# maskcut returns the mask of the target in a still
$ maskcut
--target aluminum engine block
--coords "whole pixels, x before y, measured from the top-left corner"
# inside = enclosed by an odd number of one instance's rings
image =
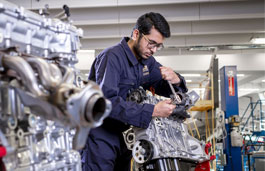
[[[85,145],[87,136],[90,129],[101,125],[103,121],[109,114],[111,110],[111,102],[105,99],[101,90],[94,82],[89,81],[84,88],[78,87],[76,83],[77,71],[74,66],[78,61],[76,55],[80,45],[80,30],[70,24],[57,19],[53,19],[42,16],[10,3],[0,0],[0,150],[1,154],[0,159],[0,170],[15,171],[32,171],[43,170],[47,171],[56,170],[69,170],[74,171],[81,170],[81,165],[79,153],[76,149],[81,149]]]
[[[168,170],[170,167],[167,159],[172,159],[173,165],[175,165],[172,170],[178,170],[176,161],[180,160],[183,162],[196,163],[200,163],[209,160],[209,156],[204,152],[205,144],[203,141],[200,141],[189,135],[186,124],[183,122],[184,120],[183,116],[188,116],[182,114],[186,112],[186,110],[196,103],[199,97],[194,91],[187,94],[178,93],[179,97],[181,97],[182,103],[181,101],[183,107],[182,110],[177,110],[170,116],[166,118],[154,117],[151,121],[147,129],[132,127],[123,133],[124,139],[128,148],[128,149],[132,150],[132,154],[135,161],[139,166],[147,165],[151,162],[155,160],[162,159],[165,163],[160,165],[158,170]],[[154,105],[160,101],[166,99],[165,97],[155,95],[154,97],[151,92],[146,92],[141,88],[133,92],[129,95],[128,100],[134,101],[143,104],[143,103],[154,104]],[[177,106],[178,109],[178,103]]]

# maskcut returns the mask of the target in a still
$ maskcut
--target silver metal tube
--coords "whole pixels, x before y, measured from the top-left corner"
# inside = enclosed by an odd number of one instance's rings
[[[60,70],[57,65],[56,65],[52,63],[49,64],[51,73],[52,77],[53,75],[53,79],[54,79],[61,83],[62,79],[62,74]]]
[[[161,159],[163,162],[165,171],[170,171],[169,168],[169,166],[166,160],[167,159]]]
[[[158,171],[166,171],[164,164],[163,159],[158,159],[156,162],[156,167]]]
[[[74,69],[69,67],[63,66],[62,67],[65,71],[65,72],[62,79],[62,83],[66,83],[73,84],[75,78],[75,74]]]
[[[176,170],[177,171],[181,170],[179,168],[179,161],[178,163],[177,159],[173,159],[174,166]]]
[[[32,67],[37,69],[41,82],[46,89],[54,88],[59,84],[61,80],[56,80],[53,75],[52,72],[50,64],[49,64],[43,59],[35,57],[29,57],[31,58],[26,58],[26,61],[29,62],[30,65],[32,65]],[[53,68],[54,70],[54,67]]]
[[[37,96],[45,96],[45,93],[42,92],[39,87],[37,83],[36,76],[35,78],[34,72],[30,65],[23,59],[20,57],[16,56],[4,55],[3,60],[3,66],[11,69],[16,71],[19,76],[20,76],[24,86],[32,93]]]

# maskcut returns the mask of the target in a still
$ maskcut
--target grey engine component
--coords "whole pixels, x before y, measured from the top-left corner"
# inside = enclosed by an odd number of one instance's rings
[[[38,15],[21,7],[0,0],[0,96],[0,148],[5,149],[6,154],[2,159],[3,165],[0,164],[0,170],[13,170],[17,171],[42,170],[48,171],[53,170],[81,170],[81,166],[80,157],[77,149],[81,149],[86,143],[86,139],[90,129],[101,125],[103,121],[109,114],[111,110],[111,102],[104,98],[102,91],[94,82],[90,81],[83,89],[75,85],[75,78],[77,75],[77,71],[74,66],[78,61],[76,57],[76,53],[80,45],[80,30],[68,23]]]
[[[173,97],[173,103],[175,103],[178,109],[174,110],[173,114],[166,118],[154,117],[151,121],[147,129],[132,127],[124,132],[123,134],[125,142],[129,150],[132,150],[132,154],[135,161],[142,170],[180,170],[179,162],[195,163],[194,164],[209,160],[209,156],[204,152],[205,145],[204,141],[200,141],[189,135],[186,124],[182,122],[189,116],[186,111],[186,110],[195,104],[199,97],[196,92],[193,91],[187,94],[181,93],[177,93],[181,100],[181,102],[176,102]],[[127,99],[127,100],[134,101],[141,104],[146,103],[154,105],[160,101],[165,99],[165,97],[155,95],[154,97],[149,91],[145,92],[141,87],[131,92]]]

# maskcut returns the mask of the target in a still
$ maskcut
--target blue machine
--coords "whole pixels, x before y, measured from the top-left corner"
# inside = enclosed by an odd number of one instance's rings
[[[237,71],[236,66],[225,66],[220,69],[221,101],[221,109],[224,111],[225,115],[225,127],[227,132],[227,136],[224,141],[224,154],[226,154],[226,166],[224,167],[224,171],[242,171],[242,166],[241,147],[238,147],[234,145],[232,147],[231,133],[234,128],[239,126],[239,122],[238,121],[234,121],[233,118],[238,118],[239,114],[238,103],[237,79]]]

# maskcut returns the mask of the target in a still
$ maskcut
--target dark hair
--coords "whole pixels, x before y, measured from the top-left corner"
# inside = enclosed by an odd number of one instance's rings
[[[166,38],[170,37],[170,28],[168,23],[164,17],[160,14],[159,13],[149,12],[139,17],[135,26],[134,29],[137,29],[142,33],[146,35],[150,34],[150,31],[153,26],[157,30],[162,34],[162,36]]]

